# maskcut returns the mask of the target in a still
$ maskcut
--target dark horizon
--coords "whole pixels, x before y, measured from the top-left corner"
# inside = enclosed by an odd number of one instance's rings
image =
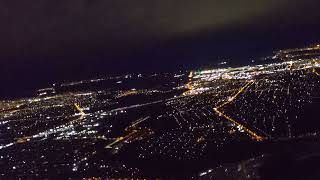
[[[47,1],[27,2],[3,1],[0,18],[2,21],[0,49],[0,81],[6,86],[0,90],[0,99],[47,86],[55,82],[87,79],[105,75],[136,72],[171,71],[198,67],[211,66],[223,59],[231,60],[233,64],[246,64],[249,59],[265,56],[278,49],[298,47],[320,42],[318,34],[320,27],[317,21],[320,17],[317,11],[319,2],[315,0],[305,2],[284,0],[278,1],[262,1],[258,3],[250,0],[243,2],[231,2],[205,1],[201,2],[159,1],[123,2],[74,1],[53,2]]]

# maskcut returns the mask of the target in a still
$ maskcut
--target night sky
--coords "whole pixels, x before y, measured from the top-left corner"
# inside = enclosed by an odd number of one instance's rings
[[[0,99],[11,96],[20,95],[35,88],[44,87],[56,81],[86,79],[103,75],[133,72],[170,71],[213,64],[223,59],[231,59],[232,63],[244,63],[249,59],[265,55],[275,49],[301,46],[320,42],[320,25],[319,0],[202,0],[110,0],[106,1],[92,0],[34,0],[30,1],[12,0],[0,0],[0,80],[1,84]]]

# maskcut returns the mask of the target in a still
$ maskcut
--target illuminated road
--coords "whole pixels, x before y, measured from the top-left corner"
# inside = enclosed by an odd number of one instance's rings
[[[236,94],[229,98],[228,99],[228,100],[219,106],[215,107],[214,110],[218,115],[223,117],[227,120],[238,126],[242,129],[248,134],[252,137],[252,139],[256,140],[257,141],[261,141],[266,138],[263,137],[258,135],[253,131],[249,129],[235,120],[225,114],[221,111],[219,109],[234,101],[241,93],[245,92],[248,88],[249,87],[253,84],[254,84],[254,80],[250,80],[242,87],[239,90]]]
[[[107,145],[105,148],[109,149],[113,147],[112,146],[116,144],[126,140],[130,138],[133,135],[138,132],[138,131],[134,129],[135,130],[133,130],[128,134],[124,136],[117,137],[114,141]],[[137,119],[139,120],[134,121],[131,125],[126,128],[125,127],[125,131],[129,131],[131,129],[129,128],[134,128],[140,124],[141,123],[149,119],[150,117],[151,116],[146,116],[148,117]]]
[[[188,90],[181,95],[186,96],[190,94],[194,89],[191,81],[187,83],[186,86],[186,87]]]
[[[313,69],[313,73],[314,73],[318,76],[320,76],[320,73],[317,72],[316,69]]]
[[[226,105],[232,102],[233,101],[243,92],[250,86],[255,82],[252,80],[248,82],[244,85],[244,86],[240,88],[238,92],[233,96],[227,99],[229,100],[219,106],[216,108],[221,108]]]
[[[320,74],[318,71],[317,73],[316,67],[319,67],[319,63],[316,61],[319,61],[319,59],[317,60],[313,60],[313,64],[314,68],[313,67],[312,72],[318,76],[320,76]]]
[[[128,127],[136,127],[136,126],[150,118],[150,116],[148,116],[144,118],[141,118],[131,124],[132,125]]]
[[[254,132],[250,130],[230,117],[225,114],[217,109],[218,108],[214,108],[214,110],[218,115],[223,117],[231,122],[235,124],[248,133],[251,137],[257,141],[261,141],[265,138],[263,137],[258,135]]]
[[[77,110],[79,111],[80,115],[84,116],[85,114],[83,110],[79,105],[75,103],[74,105]]]
[[[116,140],[106,146],[105,148],[109,149],[112,148],[113,145],[117,143],[122,141],[123,139],[124,141],[124,137],[121,136],[121,137],[116,138]]]

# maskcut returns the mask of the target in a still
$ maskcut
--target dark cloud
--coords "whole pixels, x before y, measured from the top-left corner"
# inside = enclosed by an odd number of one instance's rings
[[[97,49],[103,49],[108,55],[108,50],[113,51],[117,50],[121,52],[132,48],[136,48],[150,43],[204,31],[211,31],[224,30],[227,26],[246,25],[252,25],[251,22],[270,17],[275,18],[287,18],[287,14],[298,15],[293,18],[301,18],[299,12],[311,14],[306,10],[300,10],[301,6],[307,2],[283,0],[244,0],[240,1],[226,0],[222,1],[208,0],[193,1],[183,0],[144,0],[136,1],[124,0],[120,1],[114,0],[107,1],[87,0],[60,0],[56,1],[48,0],[19,1],[15,0],[8,0],[6,1],[1,1],[1,53],[2,56],[15,57],[31,57],[39,55],[56,55],[60,53],[68,53],[68,51],[75,53],[80,49],[82,53],[93,51]],[[272,24],[274,20],[267,19],[268,23]],[[276,13],[276,17],[272,16]]]
[[[239,55],[243,52],[252,50],[256,51],[280,44],[300,43],[318,40],[318,33],[320,29],[318,21],[320,17],[318,10],[320,4],[318,0],[243,0],[239,1],[231,0],[148,0],[110,0],[106,1],[92,0],[34,0],[30,1],[8,0],[1,0],[0,7],[0,78],[9,85],[24,78],[24,82],[37,81],[49,82],[58,79],[73,79],[75,74],[81,74],[85,77],[108,73],[112,71],[123,72],[127,70],[140,70],[146,67],[165,67],[191,63],[197,59],[207,59],[211,57],[228,55],[230,50],[242,47],[239,51],[233,50],[232,54]],[[19,86],[27,86],[27,82]],[[244,46],[249,48],[242,51]]]

